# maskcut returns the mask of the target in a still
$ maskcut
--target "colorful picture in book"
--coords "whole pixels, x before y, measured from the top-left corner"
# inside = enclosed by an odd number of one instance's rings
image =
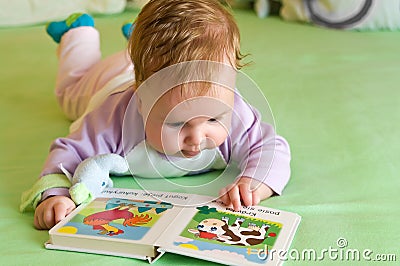
[[[207,206],[197,207],[198,211],[193,217],[187,226],[183,230],[180,235],[174,242],[174,246],[202,251],[202,255],[209,253],[215,256],[216,252],[220,252],[222,256],[236,257],[257,263],[264,264],[268,257],[268,251],[271,250],[282,228],[282,224],[280,223],[223,211]]]
[[[57,231],[60,233],[84,235],[135,240],[140,240],[150,229],[165,212],[173,207],[171,204],[163,202],[131,200],[115,198],[111,199],[107,198],[98,198],[84,208],[72,219]]]

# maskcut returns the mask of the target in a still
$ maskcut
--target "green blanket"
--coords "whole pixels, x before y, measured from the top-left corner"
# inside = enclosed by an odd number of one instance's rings
[[[396,32],[382,32],[364,33],[329,30],[307,25],[284,22],[278,18],[259,19],[250,11],[237,10],[236,15],[242,34],[243,52],[251,54],[248,58],[255,62],[243,70],[260,86],[269,101],[274,114],[278,133],[288,139],[292,150],[292,178],[282,196],[263,201],[262,205],[299,213],[303,218],[293,242],[286,265],[305,264],[317,257],[322,260],[323,265],[336,265],[347,258],[353,263],[359,253],[360,266],[370,259],[391,259],[384,254],[394,254],[400,262],[400,210],[399,206],[400,170],[400,122],[400,34]],[[2,228],[1,265],[147,265],[147,262],[115,257],[47,250],[42,246],[48,237],[47,232],[33,229],[33,213],[19,213],[21,191],[29,189],[37,178],[53,139],[67,134],[70,122],[65,119],[57,105],[53,92],[56,70],[55,43],[45,34],[44,25],[9,29],[0,29],[0,53],[1,57],[0,93],[1,143],[0,172],[4,183],[0,189],[1,205],[0,227]],[[125,47],[126,43],[120,32],[120,25],[134,14],[126,13],[116,16],[95,17],[101,36],[104,55],[108,55]],[[158,261],[158,265],[202,265],[208,262],[167,253]],[[139,187],[129,177],[114,179],[116,187]],[[146,184],[157,190],[169,189],[157,187],[157,181],[151,180]],[[198,191],[193,187],[194,192],[215,195],[218,191]],[[193,184],[197,181],[184,178],[180,182]],[[212,179],[214,173],[203,177]]]

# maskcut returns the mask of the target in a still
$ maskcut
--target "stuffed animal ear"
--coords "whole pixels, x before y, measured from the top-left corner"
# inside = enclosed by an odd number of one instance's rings
[[[80,204],[89,201],[99,194],[104,188],[113,186],[113,182],[109,176],[110,173],[115,174],[125,174],[129,169],[127,164],[124,158],[116,154],[104,154],[88,158],[81,162],[76,169],[72,181],[73,186],[70,189],[70,193],[71,197],[76,204]]]

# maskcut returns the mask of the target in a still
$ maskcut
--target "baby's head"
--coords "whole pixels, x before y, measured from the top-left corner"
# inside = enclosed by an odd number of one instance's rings
[[[146,4],[138,16],[135,25],[130,41],[130,54],[134,65],[136,82],[135,90],[139,88],[138,98],[139,102],[139,109],[145,121],[146,141],[154,148],[160,152],[170,155],[179,155],[187,157],[192,157],[198,154],[201,149],[209,149],[221,145],[228,136],[232,112],[234,95],[233,91],[234,85],[228,86],[223,82],[218,82],[226,77],[213,79],[201,78],[188,79],[183,82],[170,82],[173,86],[161,89],[165,84],[155,82],[156,86],[148,86],[149,94],[154,94],[159,88],[158,97],[153,97],[151,101],[144,99],[147,93],[141,86],[151,79],[153,74],[172,66],[187,62],[210,61],[211,69],[208,74],[213,75],[214,62],[234,70],[241,68],[240,38],[239,30],[233,17],[227,9],[216,0],[191,0],[187,1],[175,0],[153,0]],[[198,70],[192,65],[188,68],[178,68],[174,70],[185,72],[189,69]],[[233,72],[225,69],[220,73]],[[196,73],[190,76],[196,77]]]
[[[240,39],[239,29],[231,13],[217,0],[190,0],[186,1],[176,0],[151,0],[145,5],[135,21],[135,27],[131,36],[129,45],[131,58],[135,68],[135,77],[138,86],[154,73],[168,66],[183,62],[195,60],[205,60],[228,63],[238,70],[241,66]]]

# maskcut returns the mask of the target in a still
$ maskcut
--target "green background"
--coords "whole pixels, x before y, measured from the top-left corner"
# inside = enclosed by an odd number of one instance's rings
[[[249,53],[253,64],[243,69],[262,89],[273,111],[277,132],[289,141],[292,151],[292,177],[282,196],[263,201],[261,205],[299,213],[302,220],[291,247],[298,250],[315,249],[318,254],[322,249],[337,248],[336,240],[345,238],[348,244],[345,249],[372,250],[371,258],[380,253],[396,254],[399,262],[400,232],[400,180],[399,176],[400,144],[399,138],[400,126],[400,32],[353,32],[330,30],[308,25],[284,22],[278,18],[259,19],[251,10],[236,10],[235,14],[241,31],[243,53]],[[47,231],[38,231],[33,228],[33,213],[19,213],[20,194],[32,185],[38,176],[53,139],[67,134],[70,122],[66,120],[57,105],[53,91],[57,64],[55,55],[56,45],[45,33],[43,25],[0,29],[0,104],[1,138],[0,172],[3,183],[0,189],[1,265],[147,265],[147,262],[115,257],[46,250],[42,245],[48,239]],[[103,54],[107,56],[125,47],[126,43],[120,31],[121,24],[136,12],[126,12],[120,15],[95,17],[96,27],[100,30]],[[209,262],[166,253],[156,265],[203,265]],[[116,180],[116,186],[137,187],[129,177]],[[327,257],[319,263],[325,265],[337,265],[345,262]],[[167,187],[157,187],[157,180],[150,180],[147,184],[155,189],[166,191]],[[284,265],[307,264],[311,262],[288,260]],[[360,262],[351,261],[346,263],[364,265],[366,261],[361,258]],[[205,193],[215,196],[216,188]],[[395,264],[381,262],[376,265]]]

